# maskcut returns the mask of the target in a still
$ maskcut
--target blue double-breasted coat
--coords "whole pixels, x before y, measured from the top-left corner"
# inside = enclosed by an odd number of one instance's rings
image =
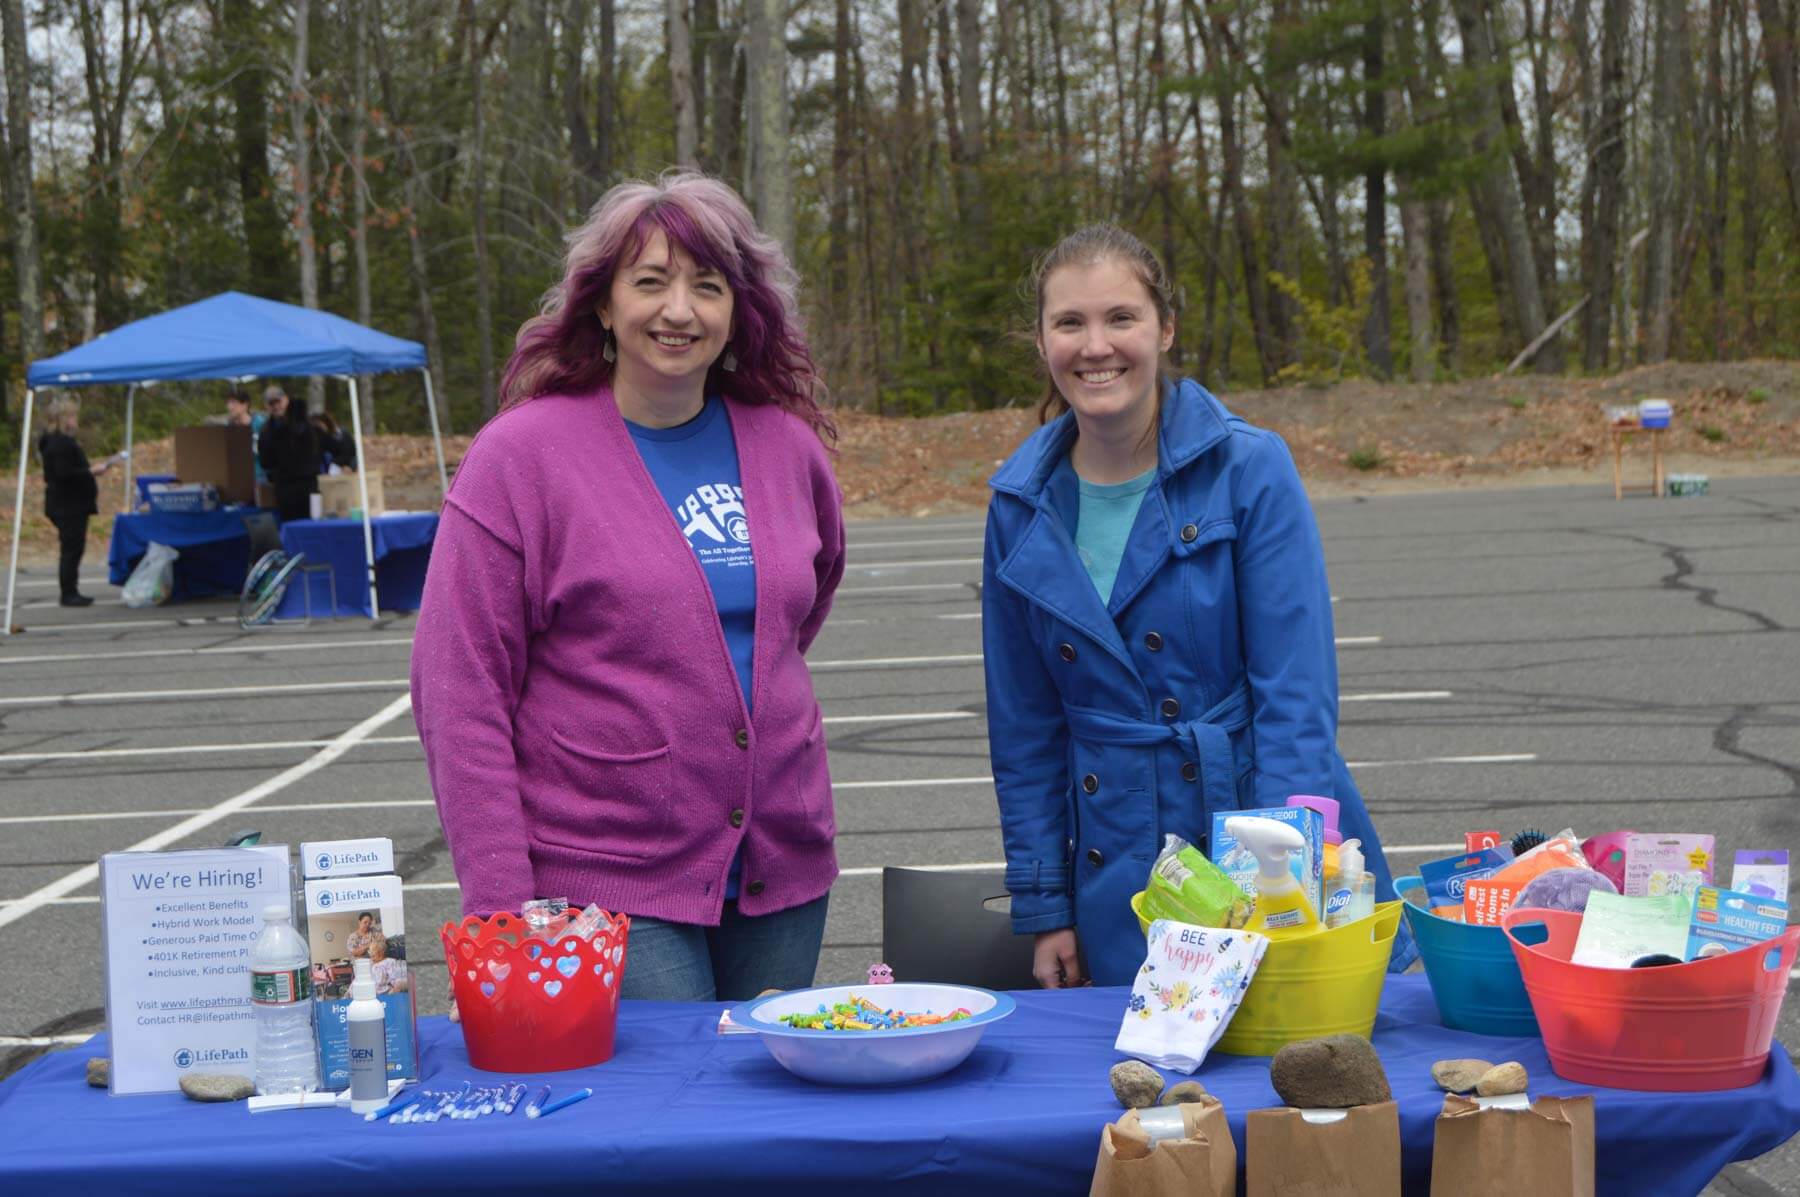
[[[1185,380],[1164,390],[1156,472],[1128,539],[1110,600],[1103,603],[1074,548],[1080,489],[1068,453],[1077,431],[1070,413],[1035,431],[993,477],[984,556],[983,633],[991,755],[1000,811],[1014,930],[1020,934],[1076,927],[1089,973],[1098,984],[1129,984],[1146,945],[1128,901],[1142,887],[1166,832],[1206,848],[1214,811],[1283,805],[1291,794],[1315,794],[1338,799],[1342,835],[1359,838],[1381,901],[1393,898],[1391,875],[1366,808],[1336,747],[1338,686],[1329,590],[1317,527],[1291,457],[1280,437],[1237,418],[1199,384]],[[1396,945],[1396,968],[1412,959],[1409,941]]]

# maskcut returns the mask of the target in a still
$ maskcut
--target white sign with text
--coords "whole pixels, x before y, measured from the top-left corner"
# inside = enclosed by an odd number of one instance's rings
[[[225,1073],[252,1077],[255,1027],[248,972],[251,950],[262,925],[261,912],[268,905],[291,906],[288,848],[283,844],[152,853],[109,853],[100,862],[112,1094],[158,1093],[178,1089],[181,1077],[190,1073]]]

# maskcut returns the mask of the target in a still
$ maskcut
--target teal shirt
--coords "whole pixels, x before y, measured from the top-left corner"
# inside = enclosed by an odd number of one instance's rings
[[[1125,547],[1145,493],[1154,481],[1155,467],[1122,483],[1102,485],[1079,479],[1079,509],[1075,539],[1078,553],[1103,602],[1109,602]]]

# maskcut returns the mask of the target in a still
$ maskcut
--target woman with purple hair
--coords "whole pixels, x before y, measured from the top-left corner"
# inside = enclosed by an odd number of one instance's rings
[[[503,379],[503,408],[471,444],[447,496],[418,620],[411,671],[414,710],[466,913],[516,912],[532,897],[560,897],[632,916],[622,994],[633,999],[735,1000],[812,983],[835,868],[833,811],[820,712],[803,656],[822,625],[844,566],[841,498],[823,441],[836,437],[796,309],[796,278],[777,242],[759,231],[741,199],[724,183],[687,172],[613,187],[569,239],[565,275],[521,329]]]

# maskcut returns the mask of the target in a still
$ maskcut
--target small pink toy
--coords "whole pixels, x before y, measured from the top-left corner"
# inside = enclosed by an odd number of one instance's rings
[[[883,985],[895,983],[892,970],[886,963],[877,963],[868,969],[868,983],[872,985]]]

